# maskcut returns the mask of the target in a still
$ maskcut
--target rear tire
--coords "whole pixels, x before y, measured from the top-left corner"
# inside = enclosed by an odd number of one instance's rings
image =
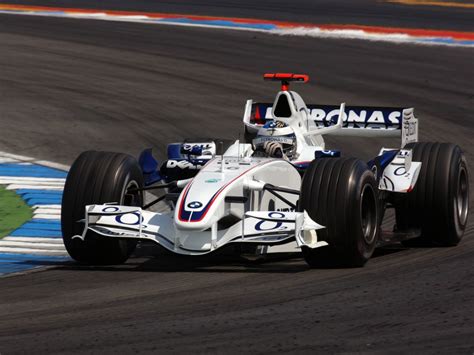
[[[113,202],[124,205],[142,206],[142,192],[128,192],[133,189],[143,187],[143,176],[137,161],[129,155],[118,153],[88,151],[81,154],[73,164],[68,174],[65,185],[62,202],[61,220],[63,239],[66,249],[73,259],[80,262],[92,264],[116,264],[125,262],[134,250],[137,242],[129,239],[114,239],[101,236],[89,231],[84,241],[78,238],[71,238],[75,235],[81,235],[85,224],[78,222],[84,218],[86,205]]]
[[[407,231],[411,229],[421,229],[421,237],[405,244],[427,245],[454,246],[458,244],[462,238],[467,224],[469,205],[469,178],[466,160],[459,146],[446,143],[411,143],[405,147],[412,150],[412,160],[422,162],[420,174],[412,192],[405,194],[398,194],[394,202],[396,211],[396,230],[401,231]]]
[[[326,241],[329,245],[321,248],[311,249],[306,247],[302,249],[305,260],[312,267],[342,266],[357,267],[363,266],[372,255],[378,239],[381,210],[379,200],[376,179],[365,163],[355,158],[322,158],[312,162],[303,178],[299,206],[299,210],[306,210],[312,219],[326,228],[317,231],[318,241]]]

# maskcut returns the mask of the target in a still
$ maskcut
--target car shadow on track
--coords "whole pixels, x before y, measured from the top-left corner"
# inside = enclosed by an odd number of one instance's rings
[[[190,257],[164,254],[160,255],[132,257],[125,264],[119,265],[86,265],[78,263],[69,263],[58,268],[60,270],[78,270],[101,271],[126,272],[188,272],[211,273],[295,273],[307,271],[309,268],[300,255],[296,256],[289,256],[259,260],[246,260],[237,256],[224,258],[211,256],[205,257]]]
[[[174,254],[165,250],[155,249],[141,248],[138,252],[125,263],[121,265],[88,265],[72,262],[63,265],[58,268],[60,270],[77,270],[100,271],[127,272],[188,272],[211,273],[280,273],[289,274],[309,271],[310,267],[306,263],[300,253],[272,255],[264,258],[248,258],[237,255],[228,254],[199,256],[183,256]],[[376,249],[373,258],[378,258],[402,252],[408,249],[401,246],[392,246]],[[329,267],[319,269],[346,269],[343,267]]]

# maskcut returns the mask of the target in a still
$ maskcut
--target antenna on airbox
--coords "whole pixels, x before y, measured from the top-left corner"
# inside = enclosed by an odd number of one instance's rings
[[[224,155],[223,142],[221,141],[218,142],[219,148],[219,149],[221,157],[221,173],[224,172]]]

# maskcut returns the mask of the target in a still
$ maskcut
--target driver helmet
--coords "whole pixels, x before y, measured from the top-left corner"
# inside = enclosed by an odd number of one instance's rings
[[[291,159],[295,157],[296,153],[296,137],[293,129],[283,122],[275,120],[271,120],[266,122],[263,127],[260,128],[255,139],[252,140],[253,147],[255,151],[265,151],[270,142],[275,142],[281,145],[283,151],[284,157]]]

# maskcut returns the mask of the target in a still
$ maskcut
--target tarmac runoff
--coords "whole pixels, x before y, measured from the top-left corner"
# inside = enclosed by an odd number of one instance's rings
[[[285,36],[299,36],[319,38],[348,39],[353,39],[399,43],[409,43],[421,45],[434,45],[453,46],[474,47],[474,33],[470,32],[383,27],[379,26],[366,26],[347,24],[332,24],[328,25],[264,20],[257,19],[203,16],[149,12],[102,10],[38,6],[0,4],[0,13],[7,14],[74,18],[81,19],[87,19],[169,25],[228,29],[264,32]]]
[[[67,167],[57,164],[34,160],[35,159],[0,152],[0,184],[8,190],[13,190],[32,210],[32,218],[24,223],[0,240],[0,277],[8,274],[22,272],[40,267],[60,264],[71,259],[67,255],[62,239],[60,221],[62,192],[67,172]]]

